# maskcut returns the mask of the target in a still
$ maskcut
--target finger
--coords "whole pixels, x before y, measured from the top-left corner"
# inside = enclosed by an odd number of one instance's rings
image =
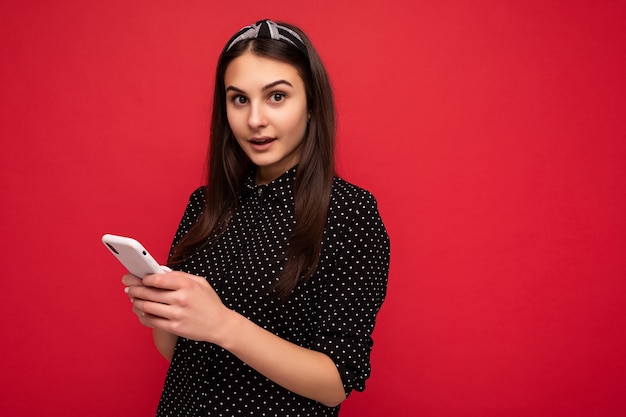
[[[154,316],[149,315],[149,314],[139,310],[137,310],[133,308],[134,313],[136,314],[141,324],[145,326],[150,328],[154,328],[154,326],[153,322],[155,318]]]
[[[139,299],[158,303],[169,304],[170,302],[170,295],[173,291],[169,290],[165,290],[157,288],[146,286],[129,286],[131,287],[126,287],[125,291],[131,299],[135,301]]]
[[[185,283],[185,276],[189,274],[187,274],[177,271],[172,272],[168,272],[164,273],[147,275],[143,279],[143,285],[161,289],[170,290],[175,290],[179,289],[183,287]]]
[[[131,295],[130,297],[129,291],[130,293],[130,287],[126,287],[125,286],[124,291],[129,297],[131,303],[135,302],[134,301],[134,299]]]
[[[167,319],[169,316],[171,308],[167,305],[155,302],[143,300],[138,299],[133,305],[133,310],[139,317],[141,322],[145,324],[154,319],[155,318],[162,318]]]
[[[139,278],[131,274],[125,274],[122,278],[122,283],[126,285],[127,286],[138,286],[143,285],[142,280]]]

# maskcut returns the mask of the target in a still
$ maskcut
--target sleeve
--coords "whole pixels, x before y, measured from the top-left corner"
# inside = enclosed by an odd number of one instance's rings
[[[370,353],[373,346],[372,334],[376,318],[386,295],[389,265],[390,249],[389,239],[379,214],[376,201],[370,193],[365,192],[364,196],[348,211],[352,218],[346,222],[346,226],[332,232],[330,238],[341,242],[335,255],[335,262],[329,272],[320,301],[319,322],[316,336],[312,348],[326,354],[335,362],[343,382],[346,396],[353,390],[364,391],[365,383],[370,374]]]

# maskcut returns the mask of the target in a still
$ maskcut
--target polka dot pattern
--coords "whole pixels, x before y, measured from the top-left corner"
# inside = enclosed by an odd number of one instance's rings
[[[347,396],[353,389],[362,391],[370,374],[370,353],[373,343],[371,338],[376,316],[385,297],[389,262],[389,241],[374,198],[371,194],[339,178],[335,178],[318,269],[310,280],[297,286],[289,300],[284,303],[277,302],[267,295],[282,267],[287,239],[295,224],[293,188],[296,172],[295,167],[268,185],[255,185],[251,176],[239,200],[239,204],[225,233],[211,250],[202,250],[178,269],[205,277],[220,296],[224,304],[262,327],[295,344],[324,353],[334,361],[341,376]],[[264,377],[224,349],[209,343],[179,338],[167,376],[157,414],[163,416],[338,416],[339,407],[331,408],[288,391]],[[204,193],[202,187],[192,194],[174,241],[178,242],[189,230],[204,208]]]

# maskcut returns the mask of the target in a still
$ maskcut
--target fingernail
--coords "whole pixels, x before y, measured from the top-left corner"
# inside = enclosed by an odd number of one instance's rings
[[[127,295],[129,292],[129,287],[125,287],[124,290],[124,291]]]

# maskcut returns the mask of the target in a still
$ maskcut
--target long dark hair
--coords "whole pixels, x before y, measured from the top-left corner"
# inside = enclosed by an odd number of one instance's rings
[[[294,188],[296,225],[288,241],[283,269],[272,289],[273,296],[283,301],[288,298],[298,283],[309,279],[315,272],[319,259],[334,175],[335,110],[329,79],[321,60],[307,36],[297,27],[284,23],[279,23],[299,33],[306,48],[306,55],[296,47],[284,41],[261,38],[241,40],[228,50],[224,49],[218,60],[215,81],[209,151],[205,209],[189,232],[181,240],[172,252],[168,264],[172,268],[194,255],[200,248],[213,245],[226,229],[234,211],[247,174],[252,167],[252,163],[236,142],[227,120],[224,76],[229,63],[246,52],[284,62],[294,66],[304,82],[310,119],[303,143]]]

